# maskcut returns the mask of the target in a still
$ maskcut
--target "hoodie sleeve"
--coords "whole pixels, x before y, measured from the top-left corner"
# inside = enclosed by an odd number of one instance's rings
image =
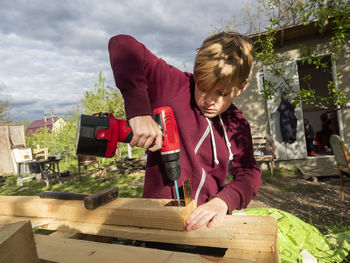
[[[113,37],[109,40],[108,47],[110,57],[110,61],[116,85],[120,90],[124,98],[126,113],[128,119],[135,116],[142,115],[152,115],[148,93],[148,89],[147,68],[152,66],[152,62],[157,58],[153,54],[148,51],[144,45],[132,37],[125,35],[118,35]]]
[[[231,143],[233,146],[234,158],[231,162],[231,168],[230,173],[233,177],[233,180],[229,183],[223,186],[223,188],[215,196],[220,198],[226,202],[228,206],[228,213],[231,214],[233,210],[237,210],[246,208],[251,200],[255,197],[262,182],[261,177],[261,169],[256,164],[253,152],[252,140],[250,128],[248,121],[242,116],[233,122],[239,125],[234,128],[236,132],[231,135]]]
[[[181,88],[188,86],[188,78],[185,73],[172,66],[167,64],[163,59],[157,57],[142,44],[132,37],[127,35],[119,35],[112,37],[109,41],[108,48],[110,57],[110,61],[116,85],[120,90],[124,98],[127,119],[129,119],[135,116],[146,115],[152,115],[152,106],[162,104],[166,104],[179,93]]]

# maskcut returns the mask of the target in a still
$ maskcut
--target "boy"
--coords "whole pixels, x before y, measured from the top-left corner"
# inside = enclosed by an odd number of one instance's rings
[[[187,220],[187,231],[195,230],[204,225],[214,227],[227,213],[231,214],[232,210],[245,208],[256,194],[261,183],[261,172],[254,159],[250,129],[249,124],[240,111],[232,104],[232,100],[241,94],[247,84],[252,62],[252,46],[247,38],[235,32],[223,32],[207,38],[199,49],[195,59],[193,75],[179,70],[154,55],[141,43],[130,36],[120,35],[111,38],[108,45],[111,64],[116,84],[124,97],[126,114],[134,135],[130,145],[148,149],[154,140],[156,145],[150,148],[147,160],[143,197],[173,199],[172,185],[166,177],[159,150],[162,142],[162,133],[152,117],[153,110],[158,107],[169,106],[173,109],[178,127],[181,147],[180,154],[181,175],[178,181],[178,185],[189,178],[191,182],[193,196],[198,206]],[[234,179],[228,183],[224,182],[229,171]]]

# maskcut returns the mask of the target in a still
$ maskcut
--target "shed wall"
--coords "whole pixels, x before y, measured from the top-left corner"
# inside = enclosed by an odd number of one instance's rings
[[[12,149],[16,147],[25,147],[24,125],[20,124],[4,124],[0,126],[0,175],[6,176],[15,174],[17,170],[15,166],[13,157],[12,153]]]

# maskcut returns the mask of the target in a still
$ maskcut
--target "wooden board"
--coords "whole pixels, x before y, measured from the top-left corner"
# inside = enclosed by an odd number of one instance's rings
[[[195,202],[190,203],[187,207],[169,206],[164,206],[171,200],[165,199],[124,198],[119,198],[94,210],[89,210],[84,207],[83,201],[78,200],[70,201],[51,199],[42,199],[38,197],[28,196],[0,196],[0,215],[21,216],[51,218],[76,222],[117,225],[147,227],[161,229],[184,230],[186,225],[185,221],[190,214],[195,208]]]
[[[73,263],[79,262],[90,263],[101,262],[108,263],[117,262],[121,263],[125,262],[141,262],[164,263],[177,263],[184,262],[188,263],[195,262],[221,262],[244,263],[255,262],[257,261],[235,259],[231,258],[219,258],[176,252],[138,247],[127,246],[111,244],[105,244],[80,240],[69,239],[40,235],[35,235],[35,240],[37,245],[38,253],[40,260],[45,260],[66,263],[72,262]]]
[[[25,143],[24,128],[23,124],[17,123],[6,123],[4,124],[0,124],[0,175],[5,176],[13,175],[17,173],[17,168],[13,158],[11,149],[18,147],[25,147]]]
[[[0,125],[0,175],[11,175],[15,174],[15,169],[13,165],[13,161],[9,139],[9,130],[8,126],[3,125],[5,126]]]
[[[214,228],[208,228],[204,227],[198,230],[189,232],[181,231],[161,230],[146,228],[105,225],[92,224],[53,220],[42,219],[34,223],[46,229],[105,236],[110,236],[134,240],[138,240],[167,243],[213,247],[230,248],[224,257],[233,257],[241,259],[254,260],[263,263],[279,262],[278,257],[279,255],[277,241],[277,234],[278,228],[276,218],[265,216],[227,216]],[[0,216],[0,223],[6,223],[21,219],[13,217]]]
[[[4,225],[0,227],[0,263],[19,263],[17,262],[26,263],[32,263],[39,262],[36,248],[33,235],[31,226],[30,221],[23,221],[10,224]]]
[[[336,165],[332,166],[322,167],[317,167],[307,166],[299,168],[299,170],[302,174],[303,176],[307,178],[316,177],[339,177],[339,173],[338,169]]]

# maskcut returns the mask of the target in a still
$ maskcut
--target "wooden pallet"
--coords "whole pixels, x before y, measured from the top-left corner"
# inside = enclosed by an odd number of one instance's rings
[[[125,226],[124,221],[119,225],[110,208],[106,205],[95,210],[84,210],[84,220],[74,221],[67,219],[59,219],[57,215],[69,210],[59,208],[58,206],[69,206],[68,201],[51,200],[59,203],[55,205],[40,207],[37,198],[24,198],[0,197],[0,207],[4,206],[5,209],[1,209],[0,224],[6,224],[30,218],[33,226],[41,228],[63,232],[65,237],[81,233],[99,236],[114,237],[136,240],[186,245],[222,248],[227,248],[225,256],[221,258],[214,258],[215,262],[259,262],[264,263],[279,262],[279,257],[277,241],[277,222],[273,217],[253,216],[227,216],[214,228],[204,227],[195,231],[187,232],[182,230],[159,229],[159,225],[166,226],[174,226],[174,224],[163,219],[161,211],[168,208],[163,205],[159,206],[153,217],[152,227],[140,227],[138,220],[142,220],[141,217],[132,220],[139,226]],[[91,262],[86,259],[90,255],[100,256],[107,253],[109,258],[97,257],[95,263],[102,259],[106,263],[115,261],[118,250],[122,256],[128,250],[128,261],[118,260],[118,262],[138,262],[142,254],[148,255],[140,262],[146,262],[155,254],[159,255],[158,259],[151,262],[210,262],[207,257],[195,255],[190,256],[173,252],[157,250],[147,248],[119,246],[106,244],[94,246],[95,242],[90,246],[83,242],[75,240],[62,240],[62,233],[58,236],[44,237],[35,237],[39,258],[59,262]],[[107,224],[100,220],[99,216],[105,212],[115,219]],[[132,211],[140,209],[138,205],[133,207],[129,204],[130,216],[140,212]],[[149,199],[142,199],[147,202],[159,204],[159,200]],[[176,209],[181,215],[181,206]],[[156,222],[160,222],[156,228],[153,227]],[[97,222],[91,222],[95,216]],[[113,212],[118,214],[118,208]],[[42,215],[38,216],[40,210]],[[95,213],[98,209],[100,213]],[[148,221],[145,217],[143,221]],[[101,252],[107,250],[111,252]],[[6,215],[5,212],[11,215]]]

